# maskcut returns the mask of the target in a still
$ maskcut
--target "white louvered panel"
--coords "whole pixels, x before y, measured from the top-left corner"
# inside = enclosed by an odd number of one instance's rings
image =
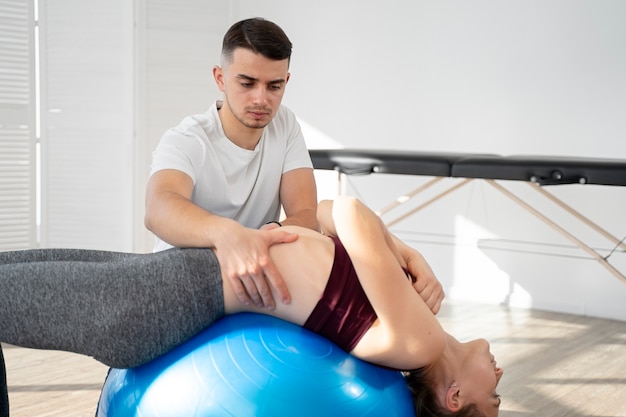
[[[0,0],[0,250],[10,250],[31,248],[36,245],[36,209],[35,192],[36,184],[34,124],[34,53],[32,32],[33,28],[31,4],[28,0]]]
[[[35,246],[35,212],[36,204],[34,196],[34,160],[31,142],[30,131],[26,129],[16,129],[0,128],[0,250],[19,249],[29,248]]]
[[[42,93],[44,97],[42,113],[42,157],[45,162],[43,166],[42,245],[49,247],[71,247],[129,251],[133,249],[133,167],[134,149],[133,124],[133,3],[126,0],[112,0],[101,2],[86,2],[79,0],[55,0],[41,3],[42,31],[45,35],[45,44],[42,49]]]
[[[1,0],[0,5],[0,105],[7,106],[28,106],[30,98],[30,44],[31,39],[30,35],[29,6],[28,0]]]
[[[56,129],[48,133],[49,146],[54,149],[53,157],[48,159],[47,168],[48,176],[54,180],[47,181],[47,211],[50,218],[47,230],[49,237],[48,246],[61,247],[77,247],[118,250],[130,250],[130,237],[132,208],[129,204],[133,178],[129,173],[131,168],[132,148],[130,141],[126,144],[116,143],[110,138],[119,137],[123,132],[114,128],[88,129],[74,127]],[[89,148],[85,147],[85,141],[89,142]]]

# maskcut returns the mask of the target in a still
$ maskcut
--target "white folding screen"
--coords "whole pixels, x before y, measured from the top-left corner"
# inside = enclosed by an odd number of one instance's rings
[[[133,177],[134,153],[133,56],[134,4],[126,0],[110,0],[99,2],[87,2],[80,0],[39,0],[41,52],[41,109],[42,207],[41,242],[42,247],[72,247],[117,250],[133,250]]]
[[[71,247],[131,251],[150,251],[153,237],[143,226],[143,203],[152,151],[165,129],[178,123],[185,115],[205,111],[220,95],[214,85],[211,73],[212,66],[218,64],[222,36],[233,20],[238,2],[226,0],[109,0],[105,2],[85,2],[81,0],[0,0],[0,250],[36,247]],[[38,50],[40,134],[37,139],[35,129],[35,8],[38,13],[39,46]],[[35,147],[38,139],[41,145],[40,167],[41,191],[36,193],[37,179]],[[41,208],[41,223],[38,237],[36,215],[38,200]]]
[[[0,250],[33,248],[36,244],[36,224],[35,105],[35,72],[34,23],[32,1],[26,0],[0,0]]]
[[[233,11],[238,2],[233,0],[137,0],[136,67],[137,116],[136,121],[137,143],[137,154],[135,180],[138,187],[135,197],[137,210],[135,219],[136,247],[137,251],[148,251],[152,249],[154,238],[145,229],[142,222],[145,185],[147,181],[152,152],[165,130],[179,123],[184,116],[205,111],[220,96],[212,77],[212,67],[219,63],[222,38],[225,32],[232,23]]]

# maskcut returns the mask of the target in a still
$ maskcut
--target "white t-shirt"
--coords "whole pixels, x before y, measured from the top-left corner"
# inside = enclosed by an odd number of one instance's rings
[[[235,145],[225,136],[218,113],[219,100],[205,113],[187,117],[176,127],[166,131],[153,154],[151,173],[165,169],[174,169],[184,172],[192,178],[194,185],[192,200],[195,204],[215,214],[233,219],[247,227],[257,228],[269,221],[277,220],[280,213],[279,191],[282,174],[297,168],[312,168],[312,163],[299,125],[294,114],[284,106],[280,107],[274,118],[264,129],[260,140],[254,150],[246,150]],[[164,250],[173,247],[157,238],[154,251]]]

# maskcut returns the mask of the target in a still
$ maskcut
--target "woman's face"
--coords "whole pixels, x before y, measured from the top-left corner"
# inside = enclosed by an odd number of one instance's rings
[[[459,355],[461,360],[459,372],[456,379],[455,385],[459,392],[459,397],[467,402],[476,404],[487,416],[497,416],[500,403],[500,398],[496,390],[498,384],[503,374],[503,370],[497,366],[494,356],[490,351],[490,345],[485,339],[478,339],[469,342],[460,344]]]

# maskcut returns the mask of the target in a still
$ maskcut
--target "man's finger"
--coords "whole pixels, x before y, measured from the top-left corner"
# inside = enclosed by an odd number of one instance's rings
[[[281,301],[285,304],[289,304],[291,301],[290,294],[287,286],[279,272],[273,263],[270,261],[267,263],[262,265],[264,274],[267,280],[271,286],[276,292]]]
[[[271,310],[275,309],[275,304],[273,296],[270,287],[267,282],[267,278],[263,270],[261,268],[260,272],[256,273],[250,277],[253,282],[250,284],[254,289],[258,298],[258,307],[264,307]]]
[[[267,234],[267,241],[268,247],[280,243],[290,243],[298,239],[298,234],[284,231],[279,231],[275,229],[272,232]]]
[[[242,304],[249,305],[252,301],[248,294],[239,277],[237,276],[233,276],[228,278],[229,281],[235,294]]]
[[[250,300],[258,307],[263,307],[263,299],[259,293],[258,288],[258,284],[255,279],[251,276],[247,274],[243,274],[237,278],[243,287],[243,290]]]

